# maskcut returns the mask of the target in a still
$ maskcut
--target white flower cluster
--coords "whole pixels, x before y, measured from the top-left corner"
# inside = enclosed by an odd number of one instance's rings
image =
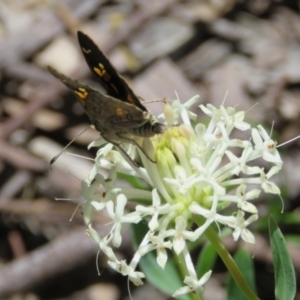
[[[210,271],[198,280],[186,243],[197,240],[213,222],[233,228],[233,236],[236,241],[239,237],[250,243],[254,243],[254,235],[246,228],[258,218],[256,206],[250,201],[259,196],[261,189],[265,192],[280,195],[280,189],[269,179],[282,168],[282,162],[276,148],[276,144],[261,125],[254,128],[244,121],[245,112],[238,112],[233,108],[226,108],[222,106],[218,109],[211,105],[199,106],[210,119],[207,126],[198,122],[193,128],[190,121],[196,121],[196,115],[189,111],[190,106],[196,102],[199,97],[194,97],[183,105],[177,100],[165,107],[165,119],[169,125],[178,124],[180,116],[182,124],[178,126],[171,126],[167,132],[160,136],[144,140],[142,148],[155,156],[156,164],[150,161],[138,150],[144,166],[139,168],[126,162],[118,151],[112,150],[112,145],[108,144],[98,151],[94,166],[86,180],[82,182],[82,192],[85,198],[84,211],[84,219],[91,237],[99,246],[108,259],[108,263],[113,269],[128,277],[136,285],[141,285],[145,274],[135,270],[142,256],[151,251],[155,250],[157,254],[157,262],[163,269],[168,259],[168,249],[172,249],[177,255],[183,255],[188,272],[184,281],[186,285],[175,292],[174,296],[192,292],[201,293],[203,284],[210,278]],[[119,247],[122,241],[121,230],[124,225],[132,223],[136,224],[142,220],[147,223],[149,229],[130,263],[117,259],[112,247]],[[152,191],[130,188],[116,187],[116,172],[129,174],[147,182],[152,187]],[[92,220],[95,212],[106,210],[113,224],[109,235],[102,237],[93,229]],[[247,141],[229,137],[233,130],[245,131],[251,130]],[[129,212],[125,209],[127,202],[142,198],[144,205],[136,205],[133,211]],[[196,216],[200,216],[205,220],[202,225],[196,228],[191,226]],[[110,169],[107,179],[97,172],[102,168]],[[230,206],[237,211],[227,216],[225,208]],[[254,163],[263,164],[268,168],[268,172]],[[100,188],[106,192],[102,194],[96,193]],[[249,218],[244,218],[246,212]]]

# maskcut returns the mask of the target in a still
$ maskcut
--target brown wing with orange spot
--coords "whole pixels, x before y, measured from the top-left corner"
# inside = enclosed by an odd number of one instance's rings
[[[99,79],[101,84],[107,92],[107,94],[115,98],[138,107],[144,111],[148,110],[143,106],[138,98],[130,88],[126,82],[118,73],[103,53],[91,39],[86,35],[78,30],[77,34],[79,43],[83,54],[88,65],[90,69]]]

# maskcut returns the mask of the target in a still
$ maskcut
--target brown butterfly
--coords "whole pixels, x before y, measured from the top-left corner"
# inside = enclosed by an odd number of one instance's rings
[[[133,144],[139,148],[147,156],[149,160],[153,161],[141,147],[136,142],[132,137],[135,136],[146,138],[165,132],[166,126],[158,122],[154,115],[149,112],[141,103],[139,99],[134,93],[123,78],[119,74],[102,52],[89,37],[78,30],[77,36],[82,52],[91,71],[96,75],[107,94],[105,94],[89,86],[78,81],[73,80],[60,73],[52,67],[48,67],[50,73],[58,79],[74,92],[97,131],[99,131],[103,139],[115,145],[128,159],[129,156],[120,145],[121,142],[128,142]],[[51,165],[58,157],[60,154],[51,160]]]

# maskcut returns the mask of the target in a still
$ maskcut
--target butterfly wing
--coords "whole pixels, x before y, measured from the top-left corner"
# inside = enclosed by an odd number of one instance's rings
[[[77,34],[79,43],[83,54],[88,65],[90,69],[99,79],[101,84],[109,95],[115,98],[138,107],[143,111],[147,111],[147,109],[143,106],[138,98],[130,88],[126,82],[118,73],[103,53],[91,39],[86,35],[78,30]]]
[[[125,132],[131,131],[132,128],[138,128],[148,122],[151,116],[148,112],[143,111],[129,103],[124,103],[111,96],[103,94],[87,85],[75,80],[73,80],[62,74],[53,68],[49,66],[48,69],[52,75],[58,79],[70,89],[73,91],[84,108],[92,123],[100,133],[110,133],[122,131]]]

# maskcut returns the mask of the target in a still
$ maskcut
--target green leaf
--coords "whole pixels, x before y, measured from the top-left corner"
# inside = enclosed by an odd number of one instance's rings
[[[254,271],[252,258],[246,250],[240,250],[234,255],[234,259],[237,265],[244,276],[245,279],[252,290],[255,291]],[[228,283],[227,298],[228,300],[232,299],[233,300],[237,299],[242,300],[246,300],[248,299],[240,289],[237,285],[232,277],[233,276],[229,276]]]
[[[217,253],[212,245],[208,243],[203,248],[198,258],[198,260],[196,266],[196,270],[198,278],[202,277],[203,275],[214,267],[216,261],[217,255]]]
[[[295,299],[296,289],[296,284],[295,273],[294,269],[287,247],[286,243],[282,234],[274,219],[270,217],[269,220],[269,230],[271,246],[274,265],[275,271],[275,295],[277,300],[291,300]]]
[[[173,260],[169,257],[164,269],[163,269],[157,264],[156,257],[156,251],[155,250],[143,256],[139,264],[140,268],[144,273],[148,282],[149,282],[158,289],[163,292],[171,296],[176,290],[184,285],[183,281],[175,264]],[[134,248],[136,249],[149,229],[144,223],[141,222],[138,224],[131,225]],[[188,300],[191,298],[187,295],[182,295],[176,299]]]

